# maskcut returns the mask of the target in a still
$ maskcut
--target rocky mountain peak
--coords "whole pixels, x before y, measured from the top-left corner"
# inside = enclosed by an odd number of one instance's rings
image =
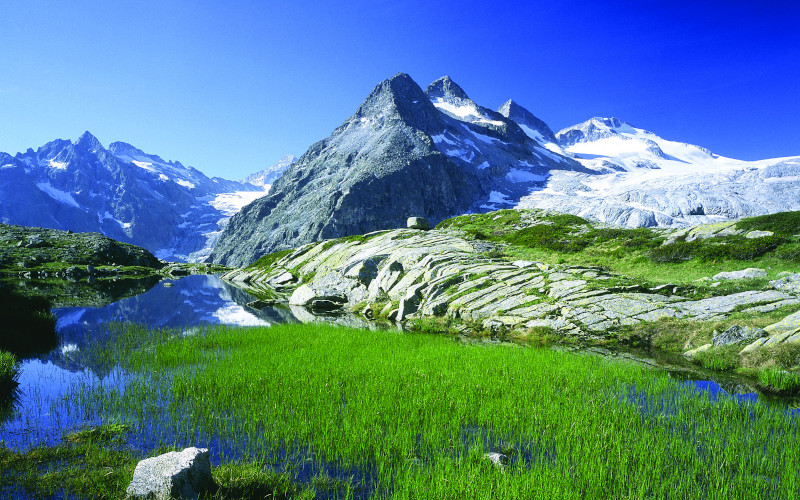
[[[383,123],[387,120],[398,120],[416,126],[431,134],[437,133],[441,130],[440,115],[417,83],[408,75],[404,73],[400,73],[378,84],[359,107],[349,122],[362,125]]]
[[[74,144],[77,148],[89,151],[96,151],[104,149],[102,145],[98,139],[88,131],[86,131],[78,138]]]
[[[549,142],[556,143],[557,141],[554,133],[546,123],[535,116],[529,111],[510,98],[497,110],[500,114],[521,126],[528,136],[540,142]]]
[[[465,91],[448,76],[443,76],[430,84],[427,88],[425,92],[431,100],[439,98],[449,102],[457,102],[463,100],[470,100]]]
[[[119,141],[109,144],[108,150],[117,156],[128,156],[132,157],[143,156],[148,156],[143,151],[128,143]]]
[[[559,146],[567,147],[580,142],[589,142],[601,139],[620,135],[620,131],[633,131],[633,127],[621,120],[615,117],[594,117],[584,122],[564,129],[556,134]]]

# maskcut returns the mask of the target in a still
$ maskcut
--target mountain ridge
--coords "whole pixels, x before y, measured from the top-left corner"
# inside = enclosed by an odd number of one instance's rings
[[[423,216],[434,222],[467,211],[484,211],[512,204],[533,187],[542,185],[551,169],[585,170],[583,166],[566,157],[556,156],[527,135],[517,124],[496,112],[477,105],[448,77],[440,78],[423,90],[408,74],[400,73],[377,84],[353,114],[326,138],[316,143],[276,181],[268,195],[246,207],[231,219],[210,257],[212,262],[230,265],[243,265],[266,253],[323,239],[403,226],[408,216]]]

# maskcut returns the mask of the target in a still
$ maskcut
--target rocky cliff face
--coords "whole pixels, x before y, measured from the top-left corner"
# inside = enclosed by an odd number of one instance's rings
[[[350,118],[325,139],[315,144],[276,181],[269,195],[252,203],[231,219],[210,258],[213,262],[240,266],[251,262],[264,254],[318,240],[404,226],[407,216],[422,216],[434,223],[447,217],[467,211],[482,211],[511,206],[537,186],[542,187],[551,169],[583,170],[580,164],[551,152],[526,135],[519,125],[501,114],[476,105],[448,76],[438,80],[424,91],[407,75],[399,74],[378,85]]]
[[[218,178],[209,178],[195,169],[148,154],[126,143],[114,142],[106,150],[94,136],[87,132],[76,141],[55,140],[39,148],[12,156],[0,152],[0,222],[83,232],[98,232],[117,240],[142,246],[163,258],[173,260],[197,260],[208,255],[213,238],[229,215],[218,201],[224,193],[254,197],[264,193],[261,187]]]

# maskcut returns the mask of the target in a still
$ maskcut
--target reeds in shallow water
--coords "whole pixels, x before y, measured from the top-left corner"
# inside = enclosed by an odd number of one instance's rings
[[[211,446],[216,461],[260,464],[316,489],[320,497],[441,498],[790,498],[800,495],[796,420],[779,408],[722,398],[715,401],[661,374],[636,365],[541,348],[469,345],[438,336],[340,328],[324,325],[289,325],[266,328],[212,327],[192,335],[129,328],[94,355],[106,362],[117,362],[131,377],[124,386],[79,386],[63,404],[80,406],[87,418],[132,424],[134,444],[149,450],[167,446]],[[499,468],[483,456],[490,452],[504,453],[508,464]]]

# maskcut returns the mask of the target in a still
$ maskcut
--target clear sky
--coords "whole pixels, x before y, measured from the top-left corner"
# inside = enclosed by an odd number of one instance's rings
[[[449,75],[479,104],[494,109],[511,97],[557,130],[596,116],[614,116],[669,139],[700,144],[723,156],[747,159],[800,155],[800,2],[704,1],[471,1],[455,2],[384,0],[313,1],[216,1],[0,0],[0,150],[13,154],[57,138],[74,139],[88,129],[105,145],[120,139],[169,160],[178,160],[213,175],[236,179],[269,166],[288,152],[299,156],[350,116],[376,84],[400,71],[409,73],[422,88],[440,76]]]

